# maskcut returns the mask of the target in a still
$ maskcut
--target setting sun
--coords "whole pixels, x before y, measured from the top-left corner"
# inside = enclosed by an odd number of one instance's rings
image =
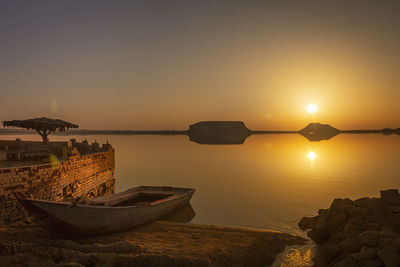
[[[312,151],[308,153],[308,157],[311,161],[315,159],[316,157],[316,156],[315,152],[312,152]]]
[[[312,114],[314,114],[317,110],[317,106],[314,104],[309,104],[307,107],[307,111]]]

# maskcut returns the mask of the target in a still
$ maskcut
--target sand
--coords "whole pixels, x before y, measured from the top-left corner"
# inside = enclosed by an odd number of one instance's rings
[[[275,231],[219,226],[204,225],[166,221],[158,221],[133,230],[121,233],[81,239],[72,239],[55,235],[49,232],[37,222],[28,221],[24,223],[0,228],[0,266],[11,266],[164,266],[266,266],[272,264],[275,258],[286,246],[303,244],[306,240],[297,236]]]

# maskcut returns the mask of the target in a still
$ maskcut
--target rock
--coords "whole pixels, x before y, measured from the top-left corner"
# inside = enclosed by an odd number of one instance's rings
[[[379,224],[381,224],[385,222],[385,217],[392,214],[391,210],[386,206],[382,205],[383,206],[372,207],[370,208],[369,213],[369,218],[373,221]]]
[[[315,217],[304,217],[299,221],[298,225],[300,229],[304,231],[304,230],[311,229],[315,224],[317,220],[317,219],[316,215]]]
[[[397,217],[396,219],[395,215],[390,215],[385,217],[385,221],[382,227],[382,229],[387,231],[394,232],[396,228],[397,221]]]
[[[332,214],[326,224],[327,229],[329,233],[333,233],[334,232],[345,225],[347,221],[347,217],[345,213],[341,212],[341,213]]]
[[[343,211],[345,207],[350,206],[351,206],[355,203],[353,201],[348,198],[343,199],[341,198],[337,198],[339,199],[334,199],[329,209],[331,211]]]
[[[380,238],[378,242],[377,247],[382,248],[388,245],[391,245],[391,240],[388,238],[383,237],[381,238]]]
[[[364,226],[365,230],[368,231],[378,231],[382,228],[376,223],[372,222],[368,223],[367,222]]]
[[[362,198],[361,198],[354,201],[354,205],[357,207],[363,208],[367,208],[371,207],[371,204],[372,200],[370,198],[366,197]]]
[[[396,239],[394,239],[390,241],[393,246],[394,246],[398,253],[399,251],[400,253],[400,238]]]
[[[342,250],[340,245],[336,244],[334,244],[324,243],[324,244],[320,246],[315,256],[314,263],[315,261],[315,266],[325,266],[334,259],[338,256],[340,255]]]
[[[400,226],[400,214],[395,214],[394,216],[396,221],[396,225],[399,226]]]
[[[392,212],[396,214],[400,213],[400,206],[387,206],[388,209],[392,211]]]
[[[400,234],[392,231],[385,231],[383,230],[379,232],[379,237],[383,237],[391,239],[396,239],[400,238]]]
[[[390,190],[386,190],[380,191],[381,197],[382,202],[386,205],[400,205],[400,195],[398,189],[388,189]]]
[[[318,215],[321,215],[328,212],[330,210],[326,209],[319,209],[318,211]]]
[[[379,237],[379,233],[378,232],[370,231],[365,231],[367,232],[360,233],[358,236],[362,244],[373,247],[377,245]]]
[[[341,242],[346,238],[343,231],[339,230],[335,232],[330,235],[328,242],[331,243],[337,243]]]
[[[373,248],[365,246],[363,247],[362,247],[360,251],[357,253],[350,255],[352,259],[356,260],[357,261],[367,260],[372,259],[376,257],[377,249],[375,248]]]
[[[365,217],[367,213],[367,211],[366,209],[355,206],[346,206],[344,209],[345,212],[347,216],[352,217],[354,217],[358,216]]]
[[[329,236],[327,232],[325,231],[323,231],[313,228],[307,234],[314,242],[318,244],[322,244],[324,242],[328,240]]]
[[[344,233],[347,238],[353,237],[358,235],[358,234],[362,232],[362,230],[360,228],[360,223],[349,221],[348,221],[346,225],[344,227]]]
[[[325,212],[318,216],[315,224],[314,227],[315,228],[319,230],[325,230],[326,225],[328,222],[329,217],[329,213],[327,212]]]
[[[356,261],[355,261],[349,257],[346,257],[346,258],[332,265],[332,267],[355,267],[359,266]]]
[[[74,262],[69,262],[67,263],[61,263],[56,265],[56,267],[84,267],[84,265]]]
[[[349,254],[357,252],[361,249],[362,245],[362,244],[358,237],[350,237],[352,238],[347,238],[340,243],[341,247],[342,247],[343,251]]]
[[[385,266],[390,267],[399,267],[400,265],[400,257],[397,253],[395,248],[393,246],[389,245],[381,249],[377,252],[378,257],[384,262]]]
[[[365,267],[383,267],[385,266],[381,260],[379,259],[375,259],[373,260],[364,260],[359,262],[360,266]]]

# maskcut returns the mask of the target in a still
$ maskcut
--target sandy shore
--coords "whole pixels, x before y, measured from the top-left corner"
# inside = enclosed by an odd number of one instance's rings
[[[305,240],[294,235],[273,231],[230,227],[203,225],[165,221],[158,221],[151,224],[126,232],[93,238],[77,239],[71,239],[55,236],[36,223],[22,223],[8,227],[0,228],[0,266],[11,266],[126,266],[266,266],[273,262],[277,254],[283,251],[286,245],[304,244]]]

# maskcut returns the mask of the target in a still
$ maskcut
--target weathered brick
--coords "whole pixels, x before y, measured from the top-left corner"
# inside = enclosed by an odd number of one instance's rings
[[[115,181],[114,176],[115,173],[114,152],[113,148],[105,152],[100,152],[93,154],[80,155],[77,151],[65,161],[59,163],[57,167],[53,168],[51,164],[44,164],[18,168],[6,168],[0,169],[0,224],[17,221],[27,216],[27,211],[9,194],[14,190],[18,190],[30,194],[35,198],[53,200],[62,200],[66,198],[74,198],[91,191],[96,196],[103,194],[105,190],[109,189],[113,190]]]

